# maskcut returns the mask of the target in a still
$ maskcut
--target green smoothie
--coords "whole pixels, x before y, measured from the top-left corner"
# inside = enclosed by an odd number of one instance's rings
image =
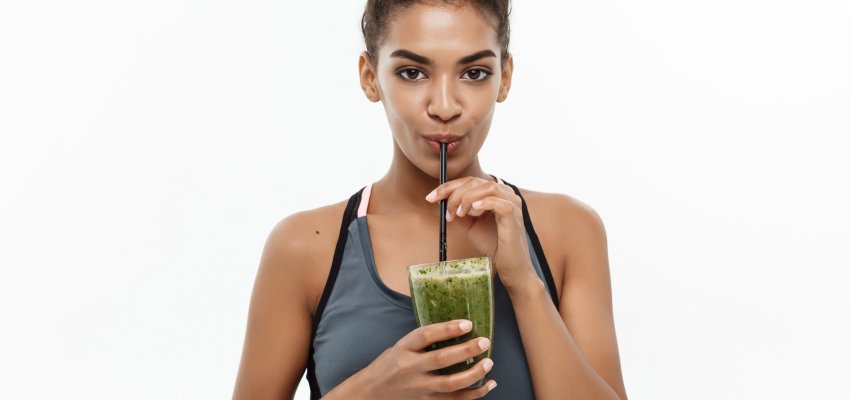
[[[472,321],[473,325],[472,331],[462,336],[433,344],[430,351],[465,342],[476,337],[486,337],[491,340],[491,347],[481,354],[464,362],[435,371],[440,374],[450,374],[469,369],[474,363],[491,356],[493,335],[493,300],[492,277],[489,257],[479,257],[425,264],[415,265],[408,268],[409,283],[415,317],[419,326],[459,319],[466,319]],[[475,386],[482,384],[483,380]]]

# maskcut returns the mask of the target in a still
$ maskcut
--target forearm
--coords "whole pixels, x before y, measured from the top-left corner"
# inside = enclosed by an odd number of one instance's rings
[[[536,398],[545,400],[556,399],[605,399],[620,400],[618,395],[610,386],[593,368],[579,349],[552,301],[542,282],[535,274],[509,290],[531,375]]]

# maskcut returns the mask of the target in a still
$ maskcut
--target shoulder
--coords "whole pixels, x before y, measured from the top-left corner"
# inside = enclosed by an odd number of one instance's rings
[[[567,274],[567,266],[598,265],[578,261],[598,256],[602,253],[607,254],[607,239],[604,224],[598,212],[587,203],[573,196],[567,194],[536,191],[518,188],[526,202],[531,220],[545,253],[554,277],[560,289],[561,285]]]
[[[563,235],[598,235],[604,232],[604,225],[602,219],[595,209],[585,202],[567,194],[543,192],[520,188],[519,189],[525,199],[536,230],[542,230]]]
[[[301,255],[309,255],[321,249],[322,239],[327,239],[331,233],[335,240],[347,201],[340,202],[297,212],[285,217],[275,224],[269,235],[267,246],[283,251],[295,252]]]
[[[584,218],[601,222],[601,219],[596,211],[590,205],[579,199],[567,194],[537,191],[518,187],[521,193],[526,200],[529,208],[535,207],[549,213],[576,218]]]
[[[337,240],[339,236],[340,226],[348,199],[343,201],[297,212],[287,216],[275,224],[268,236],[263,253],[262,265],[279,271],[284,280],[299,282],[296,286],[303,290],[304,299],[311,314],[314,313],[329,273]]]

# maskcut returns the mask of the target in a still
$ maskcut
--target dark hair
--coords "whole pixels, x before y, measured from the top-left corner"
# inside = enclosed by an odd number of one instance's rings
[[[369,59],[373,66],[377,66],[377,55],[378,49],[386,38],[387,25],[401,11],[415,4],[437,5],[441,3],[456,6],[462,6],[466,4],[470,4],[483,15],[490,18],[494,23],[499,41],[501,45],[501,59],[504,63],[509,53],[508,49],[510,32],[509,17],[511,10],[510,0],[368,0],[361,21],[361,28],[364,38]]]

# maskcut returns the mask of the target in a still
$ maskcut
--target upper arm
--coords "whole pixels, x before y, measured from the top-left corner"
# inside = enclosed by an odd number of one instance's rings
[[[242,356],[233,396],[234,399],[292,399],[306,365],[310,344],[312,321],[304,288],[304,265],[311,265],[299,234],[299,215],[295,214],[278,223],[269,235],[265,245],[256,277],[251,298]]]
[[[561,316],[576,343],[595,370],[618,394],[622,399],[626,398],[614,325],[606,230],[599,215],[587,205],[577,200],[564,196],[559,207],[561,226],[564,231],[561,239],[566,251],[560,306]]]

